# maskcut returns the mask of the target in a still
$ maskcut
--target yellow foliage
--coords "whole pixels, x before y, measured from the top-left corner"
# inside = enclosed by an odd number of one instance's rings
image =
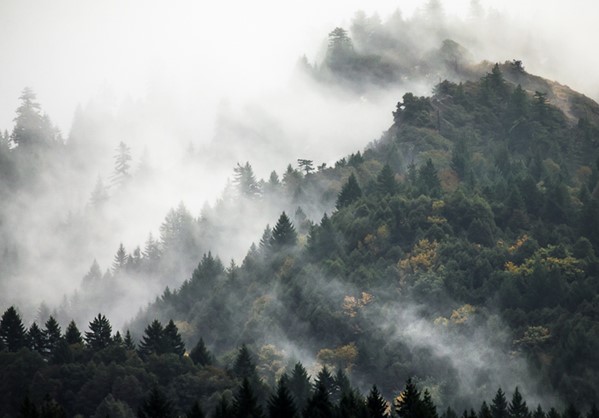
[[[565,257],[557,257],[549,255],[550,251],[554,248],[551,246],[546,248],[542,248],[536,251],[534,255],[528,258],[519,266],[509,261],[504,265],[504,270],[512,274],[529,275],[533,272],[535,264],[538,262],[550,271],[560,271],[565,274],[571,276],[575,276],[583,273],[583,271],[580,267],[581,262],[582,261],[570,255],[566,255]]]
[[[523,244],[529,240],[529,236],[526,234],[524,234],[516,240],[516,241],[513,245],[508,248],[508,252],[513,253],[519,249]]]
[[[347,370],[351,370],[358,355],[358,350],[354,342],[352,343],[332,349],[326,348],[320,350],[317,355],[317,360],[322,364],[333,367],[340,366]]]
[[[447,219],[443,217],[439,216],[428,216],[427,218],[427,222],[434,224],[443,224],[447,222]]]
[[[291,271],[295,263],[295,259],[291,256],[287,256],[284,260],[277,274],[281,277],[287,276]]]
[[[442,209],[445,205],[445,202],[442,200],[436,200],[432,202],[432,209],[434,210],[438,210]]]
[[[357,311],[373,301],[374,297],[370,294],[366,292],[362,292],[361,297],[359,299],[353,296],[347,295],[344,297],[343,306],[343,310],[346,316],[353,318],[357,316]]]
[[[402,270],[406,272],[414,273],[418,271],[423,271],[425,272],[430,271],[437,258],[437,253],[438,243],[435,241],[430,241],[426,239],[423,239],[416,243],[410,254],[405,258],[400,261],[398,267]]]
[[[515,344],[522,344],[526,345],[533,346],[541,344],[546,341],[551,337],[551,333],[549,329],[545,327],[541,326],[529,326],[524,333],[523,338],[514,341]]]
[[[447,327],[449,323],[449,321],[447,318],[443,317],[437,317],[433,322],[435,326],[440,326]]]
[[[377,237],[383,239],[387,239],[389,236],[389,229],[387,225],[385,224],[384,224],[377,229]]]
[[[470,304],[466,304],[453,311],[450,317],[450,321],[455,324],[462,324],[466,323],[471,316],[476,312],[476,308]]]

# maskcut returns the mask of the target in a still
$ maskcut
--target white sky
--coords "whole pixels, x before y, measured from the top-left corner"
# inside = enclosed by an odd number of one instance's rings
[[[298,57],[305,53],[312,61],[329,30],[338,25],[347,26],[355,11],[378,12],[383,19],[398,8],[408,17],[422,2],[414,0],[354,0],[318,1],[234,0],[214,2],[182,1],[114,0],[1,0],[0,5],[0,129],[11,129],[18,96],[23,87],[30,86],[35,90],[43,108],[67,135],[76,103],[84,103],[103,87],[108,87],[118,96],[144,96],[149,82],[160,75],[174,91],[211,98],[232,97],[239,99],[250,96],[255,97],[284,83]],[[593,91],[585,91],[589,96],[599,96],[599,88],[595,90],[599,60],[595,45],[599,32],[599,7],[594,0],[559,1],[555,0],[482,0],[481,4],[504,12],[530,26],[532,34],[555,42],[556,48],[564,51],[564,60],[555,72],[563,82],[579,88],[593,86]],[[444,0],[444,8],[450,14],[466,15],[470,0]],[[585,78],[595,79],[592,83],[585,82]]]

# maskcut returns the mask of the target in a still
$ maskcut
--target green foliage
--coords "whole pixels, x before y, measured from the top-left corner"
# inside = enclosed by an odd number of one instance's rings
[[[26,346],[26,332],[20,316],[13,305],[4,312],[0,321],[0,339],[2,342],[4,347],[10,352],[15,352]]]
[[[201,337],[196,345],[195,345],[190,354],[190,357],[195,364],[203,366],[211,365],[213,362],[213,357],[207,349],[205,345],[204,341]]]
[[[98,351],[108,347],[112,341],[112,328],[108,319],[103,314],[98,314],[98,316],[91,321],[89,325],[90,331],[86,331],[84,337],[87,347],[94,351]]]
[[[347,181],[342,188],[338,196],[336,204],[336,208],[339,209],[343,208],[349,205],[354,202],[362,196],[362,191],[360,187],[354,174],[352,173],[349,177]]]
[[[297,234],[293,225],[287,215],[283,211],[272,231],[272,236],[270,240],[270,244],[272,248],[277,249],[287,248],[292,246],[296,244],[297,240]]]

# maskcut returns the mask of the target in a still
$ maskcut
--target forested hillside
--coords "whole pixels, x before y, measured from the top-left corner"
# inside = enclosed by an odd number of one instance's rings
[[[434,404],[448,418],[465,409],[464,416],[495,417],[525,417],[531,414],[520,394],[522,390],[538,418],[550,415],[576,418],[582,409],[594,418],[599,385],[598,261],[599,239],[599,129],[595,102],[564,90],[528,90],[533,86],[545,86],[514,62],[495,66],[479,80],[460,83],[441,81],[430,98],[406,93],[393,111],[393,124],[378,140],[329,167],[302,159],[279,177],[274,171],[267,181],[256,179],[250,163],[239,164],[234,171],[235,181],[219,202],[196,219],[182,206],[170,212],[162,227],[160,241],[149,239],[144,251],[119,248],[112,270],[104,274],[95,262],[85,280],[91,298],[110,298],[110,288],[128,279],[176,272],[180,253],[186,257],[206,251],[191,275],[174,280],[180,287],[168,288],[119,333],[101,313],[92,321],[83,336],[73,321],[62,331],[59,323],[68,323],[68,306],[41,324],[24,325],[15,309],[6,310],[0,322],[3,414],[31,416],[37,405],[50,414],[97,416],[142,416],[163,403],[174,413],[200,417],[200,408],[213,416],[260,416],[259,409],[277,417],[277,409],[292,404],[306,416],[384,416],[386,398],[393,413],[403,417],[435,417]],[[249,214],[269,211],[272,220],[239,265],[218,258],[218,252],[210,252],[210,236],[233,242],[241,224],[253,221]],[[9,168],[5,193],[18,186],[18,171]],[[18,145],[19,155],[6,147],[7,162],[27,151],[28,144]],[[520,71],[521,85],[510,82]],[[512,396],[510,406],[499,386]],[[56,139],[42,139],[51,148]]]

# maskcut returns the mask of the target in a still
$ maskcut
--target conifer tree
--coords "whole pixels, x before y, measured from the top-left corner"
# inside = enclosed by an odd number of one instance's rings
[[[297,416],[297,409],[294,403],[293,398],[287,387],[287,379],[281,378],[278,383],[277,392],[272,394],[268,402],[269,418],[293,418]]]
[[[299,411],[303,411],[306,404],[311,395],[312,386],[310,382],[310,377],[306,370],[300,362],[295,364],[295,365],[291,373],[288,384],[289,390],[295,401],[295,405],[297,406]]]
[[[259,245],[260,252],[263,254],[267,253],[271,247],[272,234],[272,230],[268,224],[267,224],[260,240]]]
[[[203,366],[210,365],[214,362],[211,354],[207,349],[203,340],[201,337],[196,346],[191,350],[190,357],[194,363],[194,364]]]
[[[422,402],[422,412],[424,417],[429,418],[438,418],[437,409],[432,400],[431,394],[426,388],[423,393]],[[476,414],[471,410],[472,413],[474,413],[474,418],[476,418]]]
[[[393,172],[391,168],[388,164],[385,164],[381,171],[378,175],[376,181],[376,188],[378,192],[382,195],[392,195],[396,193],[398,188]]]
[[[138,418],[174,418],[175,414],[174,414],[172,402],[168,400],[166,396],[156,387],[154,387],[147,398],[138,409]]]
[[[182,356],[185,354],[185,346],[176,326],[172,319],[171,319],[164,329],[163,333],[163,337],[165,341],[165,349],[167,353],[173,353]]]
[[[124,247],[122,243],[120,243],[119,247],[116,254],[115,255],[112,267],[113,273],[117,273],[120,271],[124,270],[125,267],[127,263],[128,257],[128,256]]]
[[[142,253],[144,261],[148,262],[152,265],[157,262],[160,258],[160,249],[159,244],[153,237],[152,233],[149,233],[148,238],[145,243],[144,249]]]
[[[444,413],[442,414],[442,418],[458,418],[457,414],[456,413],[452,408],[448,406],[448,407]]]
[[[256,367],[249,350],[244,343],[239,350],[238,354],[235,360],[233,367],[233,371],[236,376],[241,379],[249,379],[256,382],[257,376],[256,371]]]
[[[331,396],[331,400],[334,404],[338,402],[343,395],[352,392],[351,385],[349,379],[346,374],[341,367],[339,367],[334,377],[334,386],[335,384],[334,392]]]
[[[46,394],[41,405],[40,418],[67,418],[66,412],[65,412],[63,407],[59,404],[47,394]]]
[[[226,398],[222,397],[219,402],[216,406],[213,415],[212,413],[212,418],[235,418],[234,412],[232,407],[229,403]]]
[[[492,415],[491,410],[486,402],[487,401],[483,401],[481,405],[481,407],[478,414],[478,418],[493,418]]]
[[[103,182],[102,177],[98,176],[96,183],[90,197],[90,203],[93,208],[101,208],[104,204],[109,198],[108,191],[106,187]]]
[[[297,234],[293,225],[287,215],[283,211],[272,231],[272,237],[270,241],[272,247],[279,249],[285,247],[289,247],[295,245],[297,241]]]
[[[395,413],[401,418],[419,418],[422,410],[422,404],[421,395],[416,386],[412,381],[410,377],[406,383],[406,387],[396,399],[395,402]]]
[[[380,393],[375,385],[373,385],[370,391],[366,400],[366,405],[368,412],[368,418],[388,418],[389,416],[387,412],[388,407],[387,403]]]
[[[98,314],[98,316],[91,321],[89,325],[90,331],[85,331],[85,341],[88,347],[93,351],[98,351],[107,347],[112,343],[112,328],[108,319],[103,314]]]
[[[121,141],[118,146],[114,158],[115,161],[114,170],[111,181],[113,186],[120,186],[124,184],[130,177],[130,163],[132,159],[130,149],[125,143]]]
[[[68,344],[81,344],[83,343],[83,339],[80,332],[77,327],[75,322],[72,320],[68,325],[66,330],[65,333],[65,339]]]
[[[54,350],[62,338],[61,330],[60,326],[54,317],[50,316],[48,320],[46,321],[45,326],[44,335],[45,333],[47,354],[51,356]]]
[[[362,399],[360,395],[353,390],[348,391],[343,393],[340,400],[336,411],[338,416],[350,418],[362,418],[367,416],[367,409],[363,399]]]
[[[329,370],[325,364],[321,369],[317,375],[315,381],[315,389],[317,385],[321,385],[324,387],[331,402],[335,402],[332,399],[338,397],[338,388],[334,378]]]
[[[46,340],[43,332],[38,326],[35,321],[33,322],[27,334],[28,345],[31,350],[37,352],[43,356],[46,352]]]
[[[136,350],[136,347],[129,330],[127,330],[126,333],[123,343],[124,347],[128,350],[132,350],[132,351]]]
[[[303,418],[332,418],[334,415],[334,410],[333,405],[330,400],[327,388],[321,382],[317,382],[312,396],[309,398],[303,411]]]
[[[165,340],[163,336],[164,330],[162,324],[156,318],[151,324],[147,326],[140,342],[138,350],[140,357],[145,358],[149,357],[152,354],[160,355],[166,352],[165,345]]]
[[[441,194],[441,185],[437,173],[437,171],[430,157],[426,162],[426,163],[421,166],[418,171],[418,178],[417,182],[418,186],[418,191],[423,194],[433,197],[439,197]]]
[[[493,418],[508,418],[508,406],[505,395],[505,394],[500,387],[492,401],[490,409],[491,409],[491,413]]]
[[[263,418],[264,416],[261,406],[260,406],[248,379],[249,378],[244,377],[241,385],[236,396],[235,397],[233,403],[233,409],[235,418]]]
[[[534,418],[546,418],[546,415],[542,408],[540,404],[538,404],[538,405],[534,412],[532,416]],[[586,417],[589,418],[599,418],[599,416],[595,417]]]
[[[512,399],[508,407],[508,414],[509,418],[530,418],[530,412],[528,408],[519,391],[519,387],[516,387],[512,397]]]
[[[549,411],[547,413],[547,418],[561,418],[561,414],[553,407],[551,407]]]
[[[362,191],[360,187],[354,174],[352,173],[349,177],[347,181],[343,186],[338,196],[336,203],[336,207],[338,210],[349,205],[358,199],[362,196]]]
[[[580,412],[573,403],[569,403],[569,404],[562,414],[562,418],[581,418],[581,414]]]
[[[15,352],[26,346],[26,332],[20,316],[13,305],[5,311],[0,320],[0,339],[9,352]]]
[[[120,331],[117,331],[113,337],[112,341],[115,346],[123,346],[124,344],[123,339],[120,333]]]
[[[251,198],[257,198],[260,194],[260,187],[253,172],[253,170],[249,162],[242,166],[238,163],[234,170],[235,175],[234,182],[235,185],[239,194],[243,196]]]

